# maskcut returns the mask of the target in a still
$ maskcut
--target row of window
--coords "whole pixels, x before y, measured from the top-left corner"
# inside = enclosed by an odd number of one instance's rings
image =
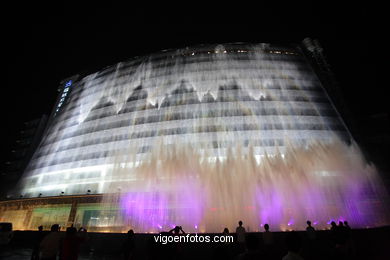
[[[101,177],[101,173],[102,172],[99,171],[95,172],[91,172],[73,173],[67,178],[68,176],[64,174],[55,174],[45,175],[40,181],[41,184],[56,183],[67,182],[70,180],[79,180],[92,179]],[[33,187],[38,184],[39,176],[34,177],[34,176],[30,178],[29,179],[27,186],[32,187]],[[85,189],[84,192],[86,191]]]
[[[108,137],[85,140],[80,143],[73,143],[61,146],[54,152],[59,152],[71,149],[93,145],[126,140],[131,139],[147,138],[161,136],[191,134],[202,133],[225,132],[248,131],[273,130],[309,130],[313,131],[320,130],[345,131],[344,126],[340,123],[336,123],[327,125],[308,123],[286,124],[278,123],[260,124],[255,124],[243,123],[245,124],[231,125],[209,125],[194,127],[178,127],[174,128],[157,130],[134,132],[131,134],[119,135],[115,135]],[[52,153],[49,151],[43,151],[44,147],[41,147],[41,152],[36,155],[39,157]]]
[[[184,95],[181,93],[177,94],[173,94],[163,99],[160,107],[164,108],[165,107],[185,105],[192,105],[206,103],[228,102],[241,101],[249,102],[270,101],[301,102],[328,103],[328,99],[324,96],[323,97],[321,88],[316,91],[305,91],[304,95],[298,90],[289,90],[290,93],[285,93],[285,91],[280,91],[280,93],[270,93],[270,91],[266,91],[264,95],[257,100],[244,92],[239,90],[227,90],[219,91],[216,99],[208,93],[204,95],[200,102],[196,92],[188,92]],[[157,103],[154,107],[146,102],[147,98],[146,92],[144,92],[138,96],[134,93],[130,96],[121,111],[123,113],[144,110],[154,109],[158,107]],[[74,110],[81,106],[74,100],[70,100],[73,104],[68,107],[65,115],[60,120],[65,120],[74,116]],[[107,100],[103,100],[92,108],[95,110],[107,107],[114,106],[113,102]],[[278,92],[276,89],[271,92]],[[296,95],[292,94],[297,91]]]
[[[228,116],[237,114],[234,112],[228,112],[228,109],[224,109],[226,112],[219,112],[222,106],[217,104],[212,96],[208,94],[202,100],[200,104],[197,97],[173,103],[170,103],[169,98],[162,103],[159,109],[157,104],[153,106],[153,105],[146,102],[139,101],[137,100],[133,102],[134,96],[131,96],[128,103],[117,113],[112,102],[104,101],[95,106],[84,121],[85,122],[101,119],[112,116],[149,110],[148,114],[151,116],[159,115],[164,117],[167,112],[172,113],[171,109],[166,109],[169,107],[178,107],[174,110],[187,110],[191,111],[202,110],[202,111],[211,110],[217,111],[217,115],[222,114]],[[321,112],[314,112],[313,105],[304,98],[301,97],[292,104],[288,102],[281,104],[277,101],[276,102],[261,98],[263,101],[267,101],[267,105],[257,101],[246,101],[245,106],[241,106],[245,109],[245,115],[251,114],[262,115],[330,115],[328,110],[324,110],[324,104],[328,104],[327,99],[322,98],[323,103],[319,103],[315,104]],[[79,116],[79,110],[74,111],[69,111],[60,118],[58,118],[56,123],[63,123],[58,129],[63,129],[80,123],[73,120]],[[231,103],[235,103],[230,100],[224,100],[229,107]],[[205,108],[203,107],[202,103],[212,103]],[[201,119],[205,113],[196,115]],[[182,105],[187,106],[182,109],[177,108]],[[71,122],[65,121],[72,118]],[[189,119],[186,117],[182,117],[182,119]],[[238,111],[237,115],[241,115]],[[134,116],[129,115],[130,118]]]
[[[105,158],[118,154],[128,153],[130,151],[120,150],[103,150],[103,151],[81,154],[73,155],[56,159],[50,161],[46,159],[44,160],[39,160],[39,158],[34,157],[33,163],[30,164],[29,170],[66,163],[83,161],[88,160]],[[250,145],[254,147],[281,146],[285,145],[282,139],[267,139],[249,140],[245,139],[240,141],[240,144],[246,147]],[[215,147],[215,149],[220,148],[222,149],[236,146],[238,142],[224,141],[219,142],[215,141],[214,142],[202,143],[196,143],[201,147],[210,149]],[[146,153],[150,151],[153,147],[148,145],[146,146],[140,146],[135,149],[138,153]],[[308,140],[300,139],[296,139],[297,142],[304,144]]]
[[[294,65],[296,64],[297,66],[289,66],[289,63],[292,64],[291,60],[289,59],[287,64],[282,64],[281,59],[273,59],[252,57],[247,55],[243,55],[241,56],[235,56],[231,59],[219,59],[215,57],[200,57],[196,59],[195,58],[187,59],[189,58],[171,60],[173,59],[158,62],[150,62],[150,65],[153,70],[161,68],[169,69],[176,66],[184,67],[184,65],[187,70],[190,66],[196,68],[198,64],[204,67],[218,66],[222,69],[232,69],[236,68],[239,69],[245,67],[245,69],[255,69],[262,70],[262,69],[269,70],[267,69],[275,70],[273,69],[282,70],[297,70],[297,69],[298,65],[300,69],[308,70],[307,65],[305,68],[304,63],[300,62],[293,62]],[[125,67],[120,67],[117,72],[121,73],[126,72],[123,68]],[[136,69],[133,67],[126,67],[131,71]],[[244,61],[245,63],[241,62]]]
[[[298,74],[296,69],[292,69],[290,70],[284,69],[284,71],[274,68],[269,70],[263,71],[258,68],[249,68],[241,66],[237,66],[237,68],[232,68],[230,65],[223,69],[223,66],[212,66],[208,67],[193,67],[191,71],[187,68],[180,68],[179,71],[176,67],[161,69],[153,69],[145,79],[151,81],[156,81],[160,79],[165,80],[171,78],[175,81],[178,77],[185,78],[198,78],[198,82],[207,79],[207,75],[219,75],[223,76],[223,74],[234,76],[237,79],[248,79],[253,78],[255,74],[258,80],[274,80],[278,79],[289,80],[307,80],[308,78],[312,79],[312,74],[307,71]],[[120,84],[124,84],[131,79],[130,75],[127,76],[111,78],[106,78],[105,81],[110,80],[114,80]],[[89,86],[92,87],[96,84],[100,84],[104,82],[94,82]],[[290,74],[296,75],[294,76],[288,74]]]
[[[323,109],[319,110],[313,109],[303,109],[285,110],[273,108],[257,108],[259,109],[243,110],[236,109],[216,110],[209,110],[205,111],[201,110],[194,110],[196,111],[187,110],[187,112],[167,113],[162,113],[158,115],[149,115],[145,117],[128,118],[108,123],[101,123],[98,125],[94,125],[65,134],[60,138],[68,138],[72,137],[105,130],[136,125],[157,123],[169,121],[195,119],[207,118],[226,117],[227,120],[232,117],[261,116],[316,116],[337,117],[337,115],[333,109]],[[112,116],[112,114],[100,114],[95,116],[90,120],[86,120],[86,122],[93,120],[102,120],[103,118]],[[57,136],[62,135],[57,131],[53,134],[53,138],[48,138],[47,141],[50,142]],[[153,125],[149,126],[153,128]]]
[[[288,73],[311,74],[311,70],[307,67],[300,66],[288,68],[288,67],[280,65],[281,66],[276,65],[272,66],[250,65],[251,64],[233,67],[229,64],[226,64],[226,67],[220,66],[216,67],[215,65],[211,64],[208,66],[205,65],[204,69],[200,69],[200,67],[192,67],[191,71],[189,67],[184,68],[182,67],[180,71],[177,71],[173,63],[172,65],[168,64],[168,65],[161,64],[157,65],[150,69],[152,75],[146,79],[153,79],[161,77],[166,77],[172,75],[176,75],[180,74],[185,77],[186,74],[191,74],[191,78],[200,73],[214,71],[223,71],[221,70],[230,71],[234,74],[234,73],[242,71],[252,71],[257,73],[255,74],[261,74],[258,72],[269,72],[268,74],[279,72],[280,74],[281,72]],[[115,82],[128,81],[129,77],[133,76],[139,70],[135,68],[127,71],[115,72]],[[110,78],[108,77],[101,77],[97,78],[94,78],[91,86],[98,85]],[[210,67],[213,67],[217,69],[211,70]]]
[[[162,55],[157,56],[153,55],[148,57],[148,61],[150,61],[154,63],[159,62],[163,62],[170,59],[181,60],[196,60],[194,61],[205,59],[212,59],[216,61],[220,60],[233,59],[243,59],[254,60],[255,56],[259,61],[260,57],[262,61],[301,61],[302,57],[298,55],[287,55],[289,54],[281,55],[273,55],[277,53],[261,52],[257,50],[249,50],[237,52],[227,53],[227,50],[221,50],[216,53],[215,50],[207,50],[203,52],[196,51],[198,55],[195,55],[195,52],[188,52],[189,55],[184,56],[179,53],[173,53]],[[224,55],[210,55],[213,54],[228,54],[228,56]],[[226,53],[223,52],[226,51]]]
[[[271,88],[279,82],[277,81],[283,81],[287,83],[285,84],[291,85],[290,80],[305,82],[308,82],[309,80],[306,76],[311,74],[307,73],[307,74],[300,73],[301,77],[299,78],[289,78],[289,75],[266,75],[262,76],[257,74],[256,78],[252,75],[248,76],[236,76],[236,81],[241,79],[245,80],[250,79],[259,81],[259,87],[262,81],[274,83],[270,86],[265,86],[265,88]],[[107,79],[97,81],[93,80],[90,84],[83,84],[87,87],[77,88],[73,93],[73,95],[78,95],[81,97],[85,97],[93,93],[97,93],[102,91],[101,86],[107,82]],[[212,82],[215,84],[214,79],[210,80],[206,78],[201,73],[197,72],[190,75],[190,79],[197,84],[208,84],[208,82]],[[116,77],[112,83],[116,84],[108,87],[112,88],[125,85],[129,82],[129,78],[122,78]],[[162,77],[157,76],[149,77],[145,79],[146,81],[160,78],[165,80],[171,77],[175,77],[175,80],[172,82],[176,82],[176,74],[174,75],[168,72],[168,78],[166,75],[162,75]],[[299,89],[302,89],[306,87],[304,86],[301,87],[302,84],[300,83]],[[314,81],[312,77],[309,81]],[[180,75],[184,78],[186,76]],[[82,92],[82,95],[79,94]],[[166,71],[163,73],[167,73]],[[98,89],[94,89],[98,87]],[[285,89],[285,87],[282,88]]]
[[[128,72],[129,69],[133,68],[138,69],[139,66],[146,61],[150,62],[153,68],[159,68],[173,66],[178,65],[182,66],[188,64],[208,62],[215,63],[221,61],[226,61],[226,57],[222,56],[207,56],[209,55],[199,56],[191,55],[187,57],[179,57],[170,55],[168,56],[165,55],[157,59],[156,57],[148,59],[144,57],[136,61],[126,62],[118,68],[118,64],[112,66],[97,73],[95,79],[101,78],[106,76],[116,71],[116,72],[120,73],[124,71]],[[276,56],[268,54],[262,54],[261,58],[243,53],[235,53],[229,55],[229,62],[239,61],[241,60],[245,61],[272,62],[292,62],[295,64],[303,63],[304,61],[301,57],[297,56]],[[172,57],[177,57],[173,62]]]
[[[264,91],[264,95],[270,99],[270,96],[274,96],[276,97],[281,96],[282,99],[286,100],[286,97],[283,97],[283,95],[290,94],[293,96],[303,96],[301,95],[316,96],[321,95],[323,92],[321,88],[309,87],[301,87],[294,85],[283,87],[277,85],[273,86],[269,86],[263,90],[255,89],[252,90],[256,92]],[[248,94],[247,95],[247,90],[238,89],[234,90],[225,90],[221,87],[220,87],[217,95],[218,97],[222,95],[226,96],[230,96],[234,99],[245,101],[257,101],[253,98]],[[138,100],[147,99],[147,94],[146,90],[142,90],[142,94],[138,91],[134,91],[131,95],[126,101],[134,101]],[[79,99],[85,99],[88,95],[96,94],[95,92],[87,95],[79,96],[73,96],[70,102],[70,106],[66,109],[68,111],[81,106],[77,102]],[[174,99],[177,97],[177,99],[181,99],[186,98],[181,95],[185,92],[181,89],[181,85],[175,90],[169,94],[169,98]],[[193,89],[184,89],[187,94],[193,93],[192,97],[198,97],[197,92]],[[240,98],[245,97],[245,100]],[[302,94],[302,90],[304,91]]]

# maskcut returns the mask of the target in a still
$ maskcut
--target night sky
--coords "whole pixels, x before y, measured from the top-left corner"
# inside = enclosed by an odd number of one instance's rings
[[[379,79],[385,71],[380,64],[386,53],[381,40],[385,37],[385,24],[379,23],[375,8],[357,3],[353,6],[326,6],[326,1],[320,6],[290,4],[286,6],[271,0],[269,5],[250,6],[240,2],[235,2],[213,7],[195,2],[175,10],[173,6],[135,7],[110,4],[85,6],[66,4],[61,6],[25,5],[18,3],[2,10],[2,27],[3,59],[6,69],[6,82],[2,84],[1,107],[3,114],[1,132],[3,139],[1,148],[2,160],[6,158],[15,140],[17,131],[23,122],[36,118],[45,113],[49,114],[56,100],[58,83],[64,78],[80,72],[94,72],[112,64],[135,56],[142,55],[168,48],[177,48],[203,43],[245,42],[298,43],[306,37],[318,38],[323,45],[325,53],[341,85],[341,90],[349,108],[357,119],[380,113],[389,114],[386,86],[379,83]]]

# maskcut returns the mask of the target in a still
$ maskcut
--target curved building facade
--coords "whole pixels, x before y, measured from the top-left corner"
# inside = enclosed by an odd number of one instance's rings
[[[227,157],[230,148],[239,146],[243,155],[251,151],[258,162],[264,155],[283,154],[287,145],[304,147],[314,142],[328,143],[336,138],[349,139],[349,134],[318,79],[299,48],[281,47],[268,44],[223,44],[164,51],[144,57],[138,57],[117,64],[85,77],[69,79],[63,82],[59,98],[43,139],[27,168],[18,193],[26,197],[112,192],[113,183],[125,181],[115,179],[111,173],[119,166],[135,168],[154,154],[158,156],[169,151],[170,147],[190,147],[208,160],[222,160]],[[134,178],[129,172],[127,180]]]

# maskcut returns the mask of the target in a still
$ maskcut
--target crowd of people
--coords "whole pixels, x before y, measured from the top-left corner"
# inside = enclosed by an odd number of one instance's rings
[[[269,224],[264,224],[264,231],[261,236],[262,244],[254,233],[246,234],[242,221],[239,221],[236,230],[238,247],[241,251],[238,255],[237,259],[280,259],[275,254],[275,241],[272,231],[271,233]],[[287,232],[284,243],[287,250],[287,252],[282,258],[282,260],[303,260],[302,251],[304,244],[306,249],[305,255],[310,259],[317,259],[318,253],[317,233],[310,220],[308,220],[304,238],[296,231]],[[332,259],[344,259],[352,257],[354,254],[353,244],[351,238],[351,229],[347,221],[339,221],[338,225],[332,220],[330,231],[330,242],[332,245],[332,250],[331,255]],[[259,247],[261,243],[262,247]]]
[[[293,231],[287,232],[284,240],[285,254],[281,257],[275,253],[277,245],[274,232],[271,232],[269,223],[264,225],[264,231],[260,233],[248,233],[240,220],[234,234],[230,233],[228,228],[224,228],[222,235],[227,236],[232,235],[236,236],[234,242],[228,242],[215,246],[215,259],[271,259],[294,260],[308,259],[316,259],[315,254],[317,249],[317,232],[308,219],[305,235],[301,233]],[[80,247],[89,240],[86,229],[82,228],[78,230],[72,226],[67,228],[65,234],[60,232],[60,226],[57,224],[52,225],[50,233],[46,234],[43,230],[42,226],[38,227],[38,232],[35,240],[31,260],[52,260],[56,259],[67,260],[77,260],[80,251]],[[347,221],[341,221],[337,224],[333,221],[330,228],[330,239],[333,244],[333,257],[342,259],[351,254],[352,247],[351,242],[351,229]],[[126,238],[122,244],[120,251],[122,259],[135,259],[135,253],[137,246],[134,230],[129,230]],[[177,226],[168,232],[161,232],[167,235],[177,236],[186,234],[181,226]],[[182,250],[180,243],[177,243],[167,251],[167,255],[174,255]],[[307,249],[305,254],[302,254],[302,249],[304,245]]]
[[[50,233],[46,234],[43,231],[43,226],[38,226],[38,234],[36,237],[31,258],[33,260],[56,260],[58,256],[62,260],[77,260],[78,258],[80,247],[82,244],[88,240],[87,231],[86,229],[82,228],[78,230],[72,226],[67,228],[64,236],[60,232],[60,225],[55,224],[51,226]]]

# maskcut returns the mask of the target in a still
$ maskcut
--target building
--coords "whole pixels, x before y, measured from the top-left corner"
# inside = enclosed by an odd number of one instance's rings
[[[47,116],[43,115],[42,117],[29,121],[25,122],[21,125],[20,130],[18,134],[17,139],[4,166],[2,167],[0,183],[1,183],[0,194],[1,198],[5,198],[8,192],[11,192],[12,187],[16,185],[32,156],[34,152],[38,146],[43,134],[45,128],[47,123]]]
[[[275,152],[274,147],[283,147],[288,138],[295,143],[303,144],[315,140],[332,140],[335,134],[343,138],[349,138],[347,131],[316,76],[300,51],[293,48],[282,48],[266,44],[254,45],[232,44],[228,45],[206,46],[163,52],[117,64],[78,80],[63,81],[63,88],[48,130],[26,173],[24,186],[16,196],[33,197],[41,193],[45,196],[64,194],[85,194],[88,189],[97,194],[107,192],[105,179],[115,157],[130,146],[138,161],[150,151],[157,141],[163,140],[164,145],[202,143],[203,147],[213,150],[213,155],[223,157],[227,147],[239,144],[245,147],[253,145],[256,155]]]
[[[144,57],[137,57],[108,67],[98,72],[82,77],[77,75],[61,82],[60,94],[41,142],[25,170],[23,178],[11,194],[15,198],[24,197],[28,202],[21,221],[23,227],[34,226],[48,216],[57,215],[64,224],[74,223],[113,230],[114,225],[135,227],[143,231],[154,231],[180,221],[202,231],[217,231],[222,223],[234,223],[246,204],[247,223],[256,228],[263,222],[274,223],[283,230],[313,214],[324,226],[330,218],[346,217],[359,225],[377,225],[383,222],[382,215],[374,210],[372,205],[359,205],[367,198],[378,200],[377,194],[367,185],[368,179],[375,179],[375,172],[365,166],[357,148],[348,147],[354,142],[345,124],[336,110],[307,53],[320,53],[307,42],[302,46],[279,46],[271,44],[242,44],[204,45],[175,50],[166,50]],[[104,210],[94,204],[97,200],[105,205]],[[30,206],[35,203],[44,205],[39,209]],[[229,210],[231,218],[227,219],[224,210]],[[15,204],[23,208],[23,200]],[[326,69],[326,64],[319,64],[320,68]],[[88,204],[87,197],[95,201]],[[113,211],[113,204],[119,204]]]

